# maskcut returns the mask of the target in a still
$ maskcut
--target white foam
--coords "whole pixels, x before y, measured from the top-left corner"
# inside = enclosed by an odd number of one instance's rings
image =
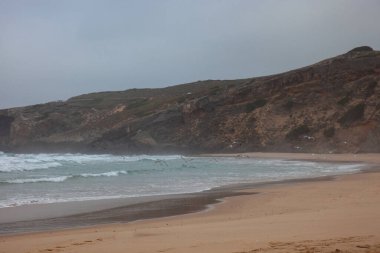
[[[125,171],[111,171],[109,172],[99,173],[95,174],[91,173],[84,173],[79,175],[79,176],[84,177],[99,177],[104,176],[109,177],[114,176],[118,176],[123,174],[127,174],[129,172]]]
[[[158,161],[163,160],[170,160],[181,159],[182,156],[177,155],[165,156],[149,156],[147,155],[131,156],[101,155],[70,154],[14,154],[0,153],[0,172],[24,171],[55,168],[60,167],[66,164],[70,165],[75,164],[90,164],[102,162],[103,163],[114,162],[118,162],[122,163],[127,162],[132,162],[144,160]]]
[[[128,174],[128,172],[126,171],[109,171],[111,172],[97,173],[85,173],[77,175],[62,176],[54,177],[33,178],[16,179],[3,181],[3,183],[16,184],[31,183],[50,182],[54,182],[58,183],[63,182],[71,178],[80,177],[110,177]]]
[[[63,182],[72,176],[61,176],[57,177],[49,177],[41,178],[17,179],[4,181],[7,183],[19,184],[28,183],[48,182]]]

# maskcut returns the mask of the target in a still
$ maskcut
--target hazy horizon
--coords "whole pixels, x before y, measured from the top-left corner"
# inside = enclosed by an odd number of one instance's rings
[[[346,52],[355,47],[366,45],[380,50],[380,36],[378,32],[380,1],[372,0],[363,2],[347,0],[308,2],[299,0],[279,1],[230,1],[226,0],[190,1],[130,1],[112,0],[53,1],[43,0],[29,1],[0,0],[0,108],[5,108],[63,100],[76,95],[94,92],[124,90],[134,88],[155,88],[210,79],[237,79],[274,74],[305,66]]]

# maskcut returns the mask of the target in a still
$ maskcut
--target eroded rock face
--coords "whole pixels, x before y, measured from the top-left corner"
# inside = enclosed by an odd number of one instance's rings
[[[5,115],[0,115],[0,136],[3,137],[8,137],[10,134],[11,129],[11,125],[14,120],[14,117],[9,116]]]
[[[276,75],[247,79],[219,81],[209,80],[159,89],[133,89],[128,91],[95,93],[78,96],[63,102],[56,102],[0,111],[0,148],[4,150],[26,152],[60,152],[158,153],[270,151],[339,153],[344,152],[380,152],[380,53],[368,47],[358,47],[344,54],[307,67]]]

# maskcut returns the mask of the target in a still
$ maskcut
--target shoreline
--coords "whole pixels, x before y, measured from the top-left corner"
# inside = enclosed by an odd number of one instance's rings
[[[342,175],[353,174],[345,171],[345,173],[325,176],[278,180],[270,181],[232,184],[220,186],[199,192],[122,198],[93,200],[62,202],[57,203],[35,204],[1,208],[0,211],[0,236],[14,235],[71,229],[76,229],[93,227],[114,224],[125,224],[136,221],[153,219],[206,211],[209,207],[221,202],[226,198],[248,194],[253,194],[244,192],[246,190],[256,190],[255,194],[260,194],[259,190],[264,187],[273,187],[277,185],[281,185],[328,180],[333,180]],[[281,159],[303,161],[325,162],[332,163],[354,163],[367,162],[359,171],[352,173],[362,173],[374,171],[379,171],[373,168],[377,163],[367,164],[369,159],[358,159],[359,160],[342,159],[342,155],[321,155],[292,153],[238,153],[236,154],[206,154],[201,157],[225,157],[248,158],[271,159]],[[182,202],[186,202],[186,208],[181,208]],[[368,154],[371,159],[374,154]],[[318,156],[323,156],[323,160]],[[149,209],[148,213],[145,209]]]
[[[293,160],[304,161],[327,162],[349,162],[347,163],[356,162],[361,162],[371,164],[379,164],[380,153],[376,153],[340,154],[330,154],[308,153],[280,153],[272,152],[268,153],[264,152],[246,152],[244,153],[235,153],[203,154],[198,156],[203,157],[231,157],[250,158],[273,159],[278,159]]]
[[[29,205],[6,208],[7,210],[0,210],[1,220],[5,219],[9,219],[9,215],[17,220],[6,222],[0,222],[0,237],[13,236],[56,231],[72,230],[90,228],[95,228],[99,226],[120,225],[142,221],[174,217],[184,215],[201,213],[214,208],[218,204],[223,202],[228,198],[247,195],[260,194],[260,189],[265,188],[302,183],[324,181],[334,181],[340,176],[366,172],[364,167],[363,170],[351,173],[347,173],[336,175],[281,180],[250,183],[245,183],[226,185],[199,192],[179,194],[162,195],[131,198],[113,199],[83,201]],[[30,218],[21,220],[17,216],[14,218],[15,213],[13,209],[20,209],[23,217],[28,212],[39,215],[40,219]],[[57,211],[61,214],[50,217],[51,213]],[[115,206],[104,208],[105,202]]]
[[[254,189],[258,191],[263,187],[267,187],[304,182],[311,182],[325,180],[335,180],[338,176],[352,173],[353,172],[345,172],[343,173],[321,176],[247,183],[228,184],[197,192],[173,194],[107,199],[34,204],[11,207],[0,208],[0,236],[34,233],[49,231],[84,228],[107,224],[124,224],[141,220],[145,220],[201,212],[229,197],[248,194],[244,190],[250,190]],[[206,157],[225,157],[248,158],[271,159],[283,159],[293,157],[294,154],[260,153],[244,153],[242,154],[228,154],[202,155]],[[334,163],[360,163],[357,161],[349,161],[334,159],[330,159],[327,161],[304,159],[285,159],[288,160],[298,160]],[[371,169],[370,165],[364,165],[359,171],[353,173],[361,173]],[[183,202],[186,202],[186,207],[181,207]]]
[[[199,210],[185,214],[178,213],[171,216],[164,215],[126,223],[109,223],[87,227],[17,234],[0,235],[0,252],[102,252],[106,251],[117,252],[223,252],[227,253],[286,252],[380,252],[380,205],[378,198],[380,191],[380,154],[370,154],[351,162],[364,162],[370,165],[359,172],[312,180],[306,179],[275,182],[258,185],[235,185],[232,191],[245,194],[224,196],[222,201],[218,201],[205,211]],[[342,162],[350,162],[352,156],[348,154]],[[294,159],[292,155],[287,159]]]

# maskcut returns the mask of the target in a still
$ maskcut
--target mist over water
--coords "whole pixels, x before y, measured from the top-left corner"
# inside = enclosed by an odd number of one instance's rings
[[[0,152],[0,207],[6,207],[42,203],[49,203],[130,197],[197,192],[219,186],[238,183],[261,182],[332,175],[358,171],[362,165],[357,164],[319,163],[314,162],[241,158],[230,158],[186,157],[177,155],[165,156],[150,156],[146,155],[138,156],[96,155],[72,154],[13,154]]]

